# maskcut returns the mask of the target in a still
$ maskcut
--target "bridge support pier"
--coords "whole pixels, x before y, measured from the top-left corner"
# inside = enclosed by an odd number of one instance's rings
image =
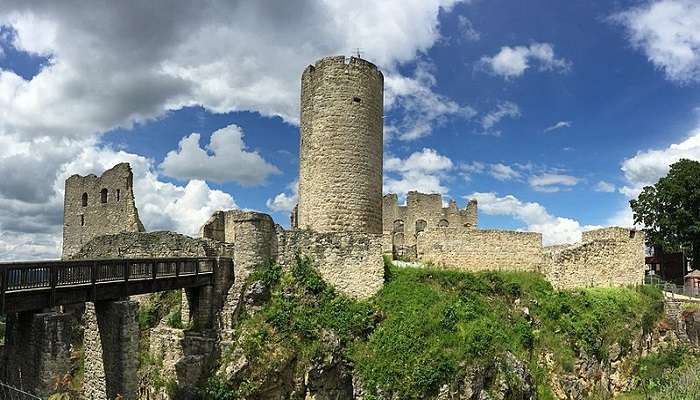
[[[11,385],[44,398],[54,393],[56,382],[71,371],[71,343],[73,338],[75,318],[72,314],[53,312],[42,313],[26,312],[8,315],[7,319],[6,340],[2,361],[4,365],[4,381]]]
[[[196,330],[211,329],[213,326],[213,313],[212,306],[213,286],[203,286],[205,287],[186,288],[184,291],[182,313],[182,320],[184,324],[188,324]]]
[[[125,399],[136,399],[138,395],[138,380],[137,376],[138,360],[138,345],[139,335],[137,317],[138,303],[128,300],[120,301],[103,301],[95,303],[86,303],[85,318],[84,346],[85,350],[85,371],[83,388],[84,398],[92,400],[111,400],[120,395]]]

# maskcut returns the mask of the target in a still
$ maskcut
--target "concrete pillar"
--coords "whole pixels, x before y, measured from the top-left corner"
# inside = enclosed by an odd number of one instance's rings
[[[126,399],[136,399],[138,394],[138,379],[137,375],[138,361],[138,347],[139,335],[137,317],[138,303],[128,300],[121,301],[107,301],[95,303],[86,303],[85,318],[84,346],[85,350],[85,371],[83,387],[84,396],[85,400],[111,400],[120,395]]]
[[[7,383],[43,398],[47,397],[54,392],[55,382],[71,372],[71,342],[74,333],[73,328],[75,320],[73,315],[56,312],[38,313],[24,312],[17,314],[9,315],[7,319],[6,342],[2,361],[5,366],[4,379]]]

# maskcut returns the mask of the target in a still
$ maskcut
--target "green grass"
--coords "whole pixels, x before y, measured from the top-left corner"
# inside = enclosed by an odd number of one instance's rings
[[[225,399],[226,393],[234,398],[253,396],[267,378],[286,366],[301,371],[329,351],[323,339],[330,331],[338,338],[344,362],[356,370],[369,391],[367,399],[386,395],[404,399],[419,399],[435,394],[440,386],[460,379],[467,366],[485,365],[509,352],[526,363],[536,382],[539,399],[554,398],[546,386],[547,372],[541,369],[536,357],[544,351],[553,353],[558,368],[563,371],[572,371],[576,354],[583,351],[606,363],[610,346],[617,341],[623,352],[630,350],[632,337],[619,333],[651,329],[659,318],[663,308],[661,293],[653,288],[627,288],[593,289],[558,292],[539,274],[516,272],[465,273],[447,270],[396,268],[387,261],[385,270],[386,284],[379,294],[367,301],[355,301],[339,294],[323,281],[307,260],[300,260],[293,269],[283,272],[276,266],[268,266],[255,273],[249,281],[262,280],[271,288],[271,297],[258,312],[244,317],[239,329],[239,340],[250,365],[249,371],[237,382],[224,382],[216,376],[202,392],[203,399]],[[226,361],[233,355],[224,351]],[[206,393],[219,393],[218,397]]]

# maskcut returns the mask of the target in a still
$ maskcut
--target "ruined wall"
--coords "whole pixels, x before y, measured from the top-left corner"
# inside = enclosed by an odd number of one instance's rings
[[[383,232],[400,232],[406,235],[415,235],[420,220],[425,221],[424,229],[431,229],[437,227],[443,227],[473,229],[477,227],[477,201],[472,198],[464,209],[459,209],[455,201],[451,200],[447,207],[443,207],[442,196],[438,194],[426,194],[413,191],[409,191],[406,197],[406,206],[398,205],[398,196],[394,194],[388,194],[383,197]]]
[[[383,105],[383,75],[376,66],[363,59],[339,57],[325,57],[306,69],[302,76],[301,99],[301,126],[298,224],[300,228],[323,232],[341,231],[382,233],[382,209]]]
[[[381,289],[384,279],[383,259],[381,250],[382,246],[382,235],[346,232],[338,232],[322,233],[303,230],[296,230],[288,231],[278,228],[278,262],[284,266],[289,266],[296,261],[296,255],[306,256],[311,258],[324,280],[333,285],[339,292],[355,298],[366,298],[372,296]]]
[[[437,228],[417,234],[417,255],[420,260],[434,263],[440,266],[446,266],[468,271],[495,270],[511,270],[538,271],[542,261],[542,234],[530,232],[488,230],[471,230],[467,231],[457,228]]]
[[[4,376],[0,376],[0,380],[19,388],[23,388],[44,399],[54,392],[56,380],[61,378],[71,371],[71,344],[76,333],[74,328],[75,318],[72,314],[67,314],[55,312],[41,313],[24,312],[8,316],[5,349],[0,360],[5,367]]]
[[[636,285],[642,284],[643,280],[645,267],[644,234],[638,231],[614,227],[584,232],[581,243],[570,246],[557,246],[544,248],[544,264],[543,271],[550,282],[559,289],[579,287],[602,287]]]
[[[92,175],[84,176],[74,175],[68,178],[65,184],[63,243],[63,257],[67,258],[78,252],[85,243],[98,236],[123,232],[139,232],[144,230],[135,205],[133,193],[133,176],[129,164],[121,163],[106,171],[99,177]]]
[[[277,255],[276,234],[276,227],[270,215],[256,212],[238,210],[216,211],[199,231],[203,238],[210,238],[233,245],[233,252],[232,256],[235,266],[235,280],[225,295],[223,305],[221,325],[224,330],[232,329],[239,310],[239,302],[243,287],[249,274],[259,267],[274,261]]]

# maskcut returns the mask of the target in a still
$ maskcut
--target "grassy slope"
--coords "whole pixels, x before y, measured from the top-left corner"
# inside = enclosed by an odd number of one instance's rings
[[[604,361],[611,343],[618,342],[623,352],[630,349],[631,337],[627,332],[651,328],[660,316],[662,309],[660,292],[646,288],[591,289],[557,292],[540,275],[528,273],[470,273],[425,269],[399,269],[387,265],[387,283],[381,292],[369,301],[354,301],[339,295],[323,282],[307,263],[302,262],[289,273],[282,273],[277,267],[269,267],[250,278],[265,281],[272,289],[271,299],[263,305],[261,312],[245,317],[240,328],[242,347],[252,367],[241,382],[226,382],[214,377],[203,393],[203,398],[218,399],[234,398],[254,394],[266,376],[292,360],[299,372],[324,353],[323,331],[333,331],[339,338],[347,361],[359,374],[367,387],[397,394],[401,398],[422,398],[435,393],[439,386],[458,378],[465,365],[475,365],[509,351],[527,363],[536,380],[542,398],[548,398],[545,372],[538,367],[537,354],[545,350],[553,352],[559,369],[572,369],[575,352],[582,350]]]

